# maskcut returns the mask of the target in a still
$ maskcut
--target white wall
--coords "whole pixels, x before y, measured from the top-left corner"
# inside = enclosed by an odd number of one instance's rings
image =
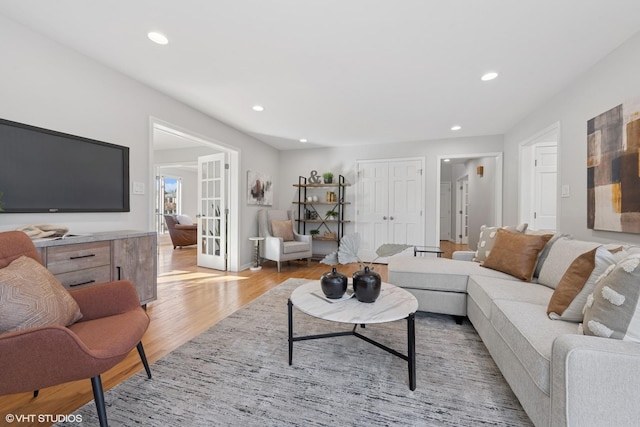
[[[257,169],[278,178],[278,152],[273,148],[144,85],[48,39],[0,15],[0,50],[3,56],[0,71],[0,117],[15,121],[130,147],[130,180],[147,183],[146,195],[131,195],[131,211],[127,213],[55,214],[0,214],[0,230],[14,229],[20,225],[45,222],[66,225],[74,232],[86,232],[125,229],[153,230],[149,212],[154,208],[151,189],[153,184],[150,143],[150,117],[154,117],[223,144],[234,146],[240,151],[242,189],[246,188],[246,169]],[[230,213],[240,216],[240,265],[249,265],[251,261],[251,247],[248,238],[257,232],[255,210],[241,203],[239,212]]]
[[[468,246],[472,249],[476,249],[479,238],[480,228],[483,225],[495,226],[495,209],[496,204],[495,187],[496,161],[495,157],[471,159],[465,163],[466,172],[469,177],[469,227]],[[477,174],[477,166],[483,166],[484,172],[482,177]]]
[[[439,194],[437,170],[438,155],[449,155],[472,154],[503,151],[503,137],[498,135],[467,138],[456,138],[433,141],[402,142],[362,147],[339,147],[284,151],[279,154],[281,168],[278,189],[279,194],[277,198],[279,206],[284,209],[295,209],[291,202],[297,200],[297,192],[293,185],[298,182],[298,176],[309,177],[311,170],[317,170],[319,174],[330,170],[336,175],[343,174],[348,182],[356,184],[355,169],[357,160],[391,159],[413,157],[421,157],[425,159],[425,228],[427,245],[438,245],[437,238],[436,219],[440,216],[435,204]],[[353,203],[345,208],[345,218],[355,220],[354,204],[355,198],[355,186],[353,185],[347,189],[346,200]],[[354,225],[345,226],[345,233],[354,232]]]
[[[556,122],[560,122],[558,185],[570,185],[571,197],[558,199],[558,231],[569,233],[579,239],[602,241],[611,240],[634,243],[640,243],[640,235],[635,234],[595,231],[587,228],[587,173],[586,168],[587,146],[587,121],[592,118],[630,99],[640,97],[640,32],[633,37],[598,63],[542,106],[529,115],[505,135],[505,160],[504,189],[505,199],[504,212],[505,224],[515,224],[518,220],[518,160],[520,143]]]

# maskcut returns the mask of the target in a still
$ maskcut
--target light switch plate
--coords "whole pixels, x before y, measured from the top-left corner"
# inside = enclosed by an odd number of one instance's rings
[[[145,184],[142,182],[133,182],[133,194],[140,195],[144,195],[145,193]]]
[[[570,197],[570,186],[568,185],[562,185],[561,188],[561,196],[562,198],[566,198]]]

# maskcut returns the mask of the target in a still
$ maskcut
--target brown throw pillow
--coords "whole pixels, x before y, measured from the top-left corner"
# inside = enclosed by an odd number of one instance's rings
[[[58,280],[43,266],[32,258],[21,256],[6,267],[0,270],[0,333],[51,325],[67,326],[79,320],[82,316],[78,304]]]
[[[512,232],[502,229],[498,229],[495,243],[491,252],[482,265],[489,268],[509,274],[519,279],[526,281],[531,281],[534,269],[540,252],[551,238],[552,234],[540,235],[530,235]]]
[[[597,248],[584,253],[577,257],[571,264],[562,277],[555,290],[549,302],[547,310],[547,314],[555,313],[555,318],[560,318],[566,309],[582,289],[589,278],[595,266],[595,260]]]
[[[293,241],[294,239],[292,224],[292,220],[272,220],[271,223],[272,233],[274,237],[281,237],[285,241]]]

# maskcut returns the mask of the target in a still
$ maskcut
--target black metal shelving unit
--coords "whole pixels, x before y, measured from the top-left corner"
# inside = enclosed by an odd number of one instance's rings
[[[339,242],[344,233],[344,225],[351,221],[345,220],[344,209],[345,205],[350,204],[350,202],[345,202],[345,189],[352,184],[346,182],[344,175],[339,175],[337,182],[328,184],[323,183],[315,184],[308,183],[308,178],[299,175],[299,183],[293,186],[298,188],[298,201],[293,203],[298,205],[297,228],[298,233],[303,234],[307,234],[307,230],[316,230],[320,231],[325,230],[330,233],[335,232],[336,238],[327,238],[320,235],[314,235],[313,239],[319,241],[332,241]],[[309,195],[308,189],[323,189],[337,189],[337,195],[335,201],[320,200],[316,202],[306,200]],[[318,211],[320,206],[324,206],[338,213],[338,219],[329,219]],[[317,218],[310,218],[310,216],[317,216]]]

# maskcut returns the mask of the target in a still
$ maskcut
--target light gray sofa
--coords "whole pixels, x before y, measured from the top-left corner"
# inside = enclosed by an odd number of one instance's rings
[[[578,323],[549,319],[546,310],[554,289],[540,284],[524,282],[504,273],[482,267],[479,263],[460,259],[397,256],[390,258],[388,266],[388,281],[413,293],[419,301],[419,310],[468,317],[529,417],[536,426],[640,426],[640,344],[578,334]],[[456,258],[466,258],[457,254]]]

